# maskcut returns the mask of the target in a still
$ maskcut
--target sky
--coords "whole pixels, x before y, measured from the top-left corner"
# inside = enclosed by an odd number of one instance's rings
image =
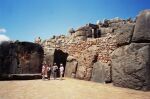
[[[53,36],[54,35],[59,35],[63,34],[66,35],[69,29],[72,28],[76,29],[79,27],[84,25],[88,23],[96,23],[97,20],[102,20],[107,18],[109,19],[117,17],[124,18],[130,18],[128,17],[135,18],[138,14],[139,12],[145,9],[150,9],[150,0],[0,0],[0,41],[5,39],[6,40],[13,40],[26,41],[33,42],[36,37],[40,37],[43,39],[47,39]]]

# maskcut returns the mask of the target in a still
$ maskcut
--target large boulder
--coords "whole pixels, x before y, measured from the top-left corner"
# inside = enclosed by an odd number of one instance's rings
[[[108,28],[100,27],[99,26],[100,34],[103,38],[104,35],[105,37],[107,33],[112,33],[113,31],[113,29],[109,27]]]
[[[45,48],[45,53],[44,60],[45,60],[47,64],[52,65],[53,65],[54,60],[54,56],[55,48]]]
[[[117,86],[130,88],[134,89],[145,90],[149,90],[150,88],[150,44],[142,43],[132,43],[129,45],[123,46],[117,49],[113,52],[111,56],[112,58],[112,76],[113,84]]]
[[[94,62],[92,73],[91,81],[103,83],[107,82],[105,83],[111,82],[111,67],[110,63],[103,63],[99,61],[95,63]]]
[[[135,27],[133,35],[133,37],[132,41],[135,42],[150,42],[150,10],[145,10],[143,11],[139,14],[137,18]]]
[[[126,23],[123,21],[115,23],[110,23],[109,26],[110,27],[114,30],[118,29],[119,28],[124,24]]]
[[[78,64],[76,75],[76,78],[81,79],[83,80],[86,74],[86,68],[87,68],[84,61],[84,58],[81,56],[78,60],[77,58]]]
[[[75,35],[77,36],[81,36],[92,37],[92,30],[94,27],[94,30],[96,25],[92,24],[88,24],[85,26],[81,27],[76,30]]]
[[[117,45],[120,46],[127,44],[129,44],[131,41],[134,29],[134,24],[132,23],[128,23],[126,24],[122,24],[121,27],[115,30],[114,31],[115,35],[116,33],[116,39],[115,37]]]
[[[103,83],[105,82],[105,70],[103,64],[102,66],[100,62],[96,62],[95,64],[94,62],[92,73],[91,81]]]
[[[65,72],[65,76],[68,77],[75,77],[75,76],[77,69],[78,62],[76,60],[73,56],[68,56],[67,59],[66,67]]]
[[[110,62],[106,63],[102,63],[102,64],[104,67],[104,71],[105,75],[104,73],[105,76],[104,77],[106,78],[104,79],[106,83],[111,83],[112,81],[112,70],[111,72],[112,67],[110,63]]]

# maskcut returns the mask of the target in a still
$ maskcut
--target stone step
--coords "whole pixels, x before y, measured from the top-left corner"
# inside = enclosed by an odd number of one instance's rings
[[[42,77],[40,73],[36,74],[6,74],[0,75],[0,80],[28,80],[37,79],[41,79]]]

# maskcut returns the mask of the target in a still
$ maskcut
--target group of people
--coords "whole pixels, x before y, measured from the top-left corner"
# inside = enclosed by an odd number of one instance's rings
[[[60,75],[60,79],[61,81],[63,76],[64,70],[63,64],[60,64],[60,68],[59,69],[57,65],[55,62],[53,66],[49,65],[48,66],[45,62],[42,67],[42,79],[45,80],[47,78],[49,81],[52,74],[53,75],[54,81],[57,77],[58,71]]]

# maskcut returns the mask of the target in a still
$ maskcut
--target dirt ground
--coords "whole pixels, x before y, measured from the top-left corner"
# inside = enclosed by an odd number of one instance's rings
[[[80,80],[65,78],[65,79],[61,81],[59,80],[49,80],[51,81],[45,80],[46,81],[40,80],[21,80],[15,81],[17,80],[11,81],[0,81],[0,99],[150,99],[150,92],[146,92],[128,89],[124,88],[114,87],[113,85],[109,84],[103,84],[92,82]]]

